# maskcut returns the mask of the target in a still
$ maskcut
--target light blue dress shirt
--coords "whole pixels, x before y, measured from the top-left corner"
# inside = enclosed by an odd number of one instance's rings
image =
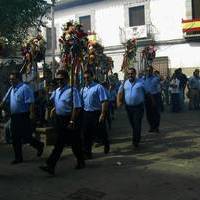
[[[143,85],[144,84],[145,78],[143,75],[142,77],[141,77],[137,79],[139,83],[140,81]]]
[[[72,111],[72,107],[75,108],[81,108],[81,101],[79,93],[77,89],[75,88],[73,88],[73,106],[72,103],[72,89],[71,87],[66,85],[62,88],[57,88],[53,94],[52,92],[51,100],[53,100],[57,116],[58,115],[65,116],[70,114]]]
[[[193,77],[189,78],[189,85],[191,89],[200,89],[200,78],[199,77],[191,76]]]
[[[160,78],[154,75],[149,76],[145,77],[144,82],[144,86],[146,94],[147,93],[149,93],[153,95],[154,94],[156,94],[160,92]]]
[[[111,101],[115,101],[116,99],[117,94],[116,90],[112,89],[114,90],[110,90],[110,99],[109,100]]]
[[[29,112],[31,102],[32,103],[34,103],[34,95],[33,91],[27,84],[23,83],[19,83],[16,87],[12,87],[11,91],[10,92],[10,100],[9,98],[10,104],[10,108],[11,114],[15,114]]]
[[[136,81],[132,83],[128,80],[127,79],[123,85],[122,83],[119,89],[118,93],[123,91],[124,90],[125,101],[126,105],[131,106],[136,106],[144,102],[144,96],[145,92],[144,90],[144,86],[140,81],[136,80]]]
[[[108,98],[105,90],[103,86],[97,83],[93,82],[88,86],[84,86],[86,87],[82,88],[80,94],[81,92],[82,101],[84,110],[87,111],[98,111],[102,109],[101,103],[108,100]]]

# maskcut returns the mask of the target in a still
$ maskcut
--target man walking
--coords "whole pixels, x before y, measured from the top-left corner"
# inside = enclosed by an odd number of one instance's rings
[[[199,99],[200,84],[199,69],[195,69],[194,73],[193,71],[193,76],[189,78],[188,85],[189,93],[190,93],[189,110],[195,109],[193,110],[195,110],[199,109],[200,103]]]
[[[144,90],[143,83],[137,79],[136,78],[136,70],[133,68],[129,68],[128,71],[128,80],[127,80],[122,84],[121,85],[118,92],[118,99],[117,103],[119,108],[123,103],[122,99],[124,95],[125,102],[125,106],[128,116],[128,118],[132,128],[132,133],[133,139],[132,137],[132,142],[135,147],[138,147],[141,137],[141,132],[142,120],[144,112]]]
[[[100,136],[104,145],[104,153],[108,153],[110,148],[110,144],[108,139],[108,135],[106,129],[106,116],[108,109],[108,98],[105,90],[103,86],[93,81],[93,74],[89,71],[85,71],[84,74],[85,87],[81,89],[81,94],[83,106],[83,127],[84,143],[84,147],[85,155],[87,159],[91,159],[92,157],[92,145],[96,136]],[[97,133],[97,135],[94,134]]]
[[[179,84],[180,86],[180,81],[181,80],[177,79],[176,74],[175,72],[172,77],[172,79],[170,83],[171,100],[172,113],[173,112],[179,112],[180,110],[180,96],[179,98],[180,93],[180,89]]]
[[[153,68],[152,66],[148,66],[146,69],[146,76],[144,81],[144,85],[146,94],[145,101],[146,112],[147,120],[150,126],[149,132],[159,132],[160,118],[161,106],[160,87],[160,80],[158,76],[153,75]]]
[[[30,145],[37,149],[37,156],[41,156],[43,152],[44,144],[32,137],[32,126],[30,117],[33,118],[34,114],[33,104],[34,102],[34,97],[32,89],[26,84],[22,82],[22,78],[20,73],[16,72],[12,72],[10,75],[10,81],[11,87],[8,91],[5,97],[3,102],[1,104],[1,108],[5,102],[10,103],[11,121],[10,127],[12,135],[12,141],[15,157],[14,162],[13,160],[11,164],[17,164],[23,162],[22,147],[22,142],[25,143],[30,143]]]
[[[175,72],[177,79],[179,79],[180,83],[179,85],[180,93],[179,98],[180,96],[180,102],[181,110],[184,110],[184,106],[185,94],[185,89],[187,85],[188,80],[186,75],[182,72],[182,68],[178,68]]]
[[[85,167],[85,164],[83,156],[82,145],[80,131],[80,125],[79,116],[81,108],[81,101],[79,93],[77,89],[71,87],[67,84],[69,80],[68,73],[64,70],[59,70],[56,75],[56,79],[58,82],[59,87],[56,90],[52,98],[55,108],[54,108],[56,116],[56,122],[57,140],[53,150],[46,162],[46,166],[41,166],[40,169],[53,175],[55,172],[55,168],[57,163],[66,144],[71,145],[74,154],[77,160],[77,164],[75,169],[81,169]]]

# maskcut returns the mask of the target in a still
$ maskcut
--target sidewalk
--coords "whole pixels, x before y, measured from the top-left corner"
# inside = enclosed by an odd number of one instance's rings
[[[111,135],[112,145],[110,154],[104,156],[102,147],[94,148],[94,159],[87,161],[87,168],[77,171],[73,169],[75,162],[70,149],[66,149],[56,169],[56,177],[49,177],[37,168],[43,164],[52,147],[46,148],[42,158],[36,158],[36,152],[29,146],[24,146],[24,155],[25,163],[14,166],[9,164],[13,156],[11,146],[0,144],[0,200],[98,200],[199,200],[200,193],[199,189],[200,181],[200,133],[199,112],[188,112],[176,114],[167,113],[162,116],[161,130],[161,134],[151,134],[147,132],[148,127],[144,119],[144,123],[142,142],[140,148],[136,151],[131,145],[131,138],[130,129],[125,111],[119,111],[113,125]]]

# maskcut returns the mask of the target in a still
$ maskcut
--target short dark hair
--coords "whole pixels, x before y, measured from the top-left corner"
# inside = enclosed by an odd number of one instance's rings
[[[85,69],[84,74],[89,74],[92,78],[94,76],[93,72],[90,70],[86,70]]]
[[[136,69],[134,67],[130,67],[130,68],[127,69],[129,70],[133,70],[136,74]]]
[[[61,75],[67,80],[69,80],[69,75],[67,71],[63,69],[59,69],[56,73],[56,75]]]
[[[13,71],[9,74],[15,76],[15,78],[21,81],[22,79],[22,74],[19,72],[15,70]]]

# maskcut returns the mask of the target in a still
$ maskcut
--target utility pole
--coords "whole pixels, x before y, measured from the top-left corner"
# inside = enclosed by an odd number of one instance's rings
[[[51,0],[51,13],[52,23],[52,27],[51,31],[52,39],[51,37],[52,41],[51,40],[52,44],[52,79],[54,79],[55,75],[56,68],[55,63],[55,43],[56,45],[55,40],[56,40],[55,36],[55,32],[54,17],[55,14],[54,13],[55,4],[55,0]]]

